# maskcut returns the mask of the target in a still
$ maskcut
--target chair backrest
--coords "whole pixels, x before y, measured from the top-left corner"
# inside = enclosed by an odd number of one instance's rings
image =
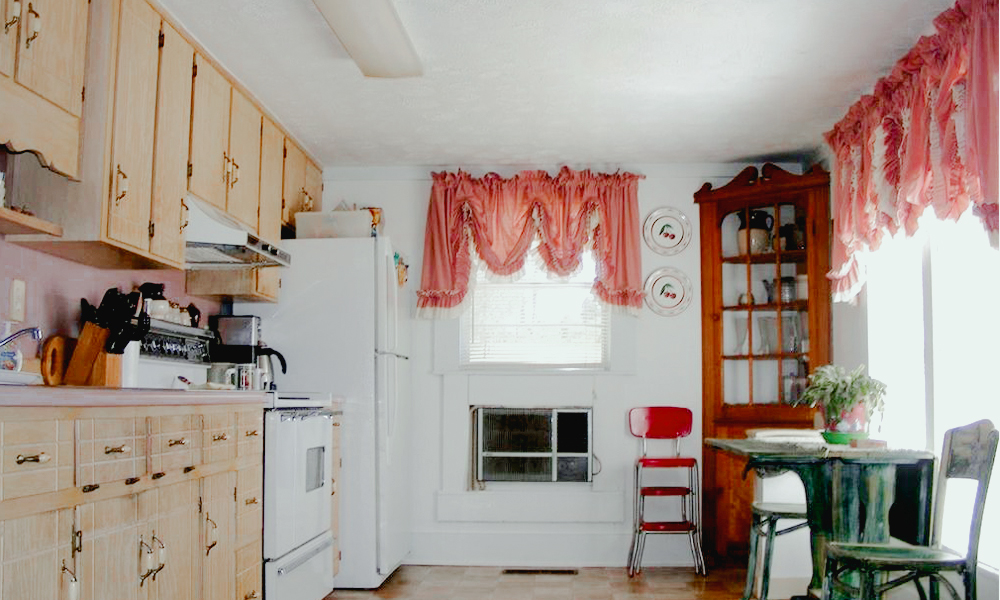
[[[945,493],[948,479],[968,479],[977,481],[977,489],[970,529],[969,546],[965,562],[970,566],[976,565],[981,524],[985,507],[986,496],[998,443],[998,431],[989,420],[982,420],[972,424],[948,430],[945,435],[940,465],[935,484],[933,527],[932,542],[936,544],[940,543]]]
[[[642,438],[655,439],[675,439],[688,436],[692,432],[693,415],[690,409],[680,407],[664,406],[632,408],[629,412],[629,424],[632,435]]]

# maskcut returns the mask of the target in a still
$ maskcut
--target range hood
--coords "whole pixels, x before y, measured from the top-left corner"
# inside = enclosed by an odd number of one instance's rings
[[[268,242],[262,240],[239,223],[223,212],[193,196],[188,195],[185,201],[188,208],[188,222],[186,230],[185,268],[191,270],[252,268],[257,267],[289,266],[291,262],[290,254]]]

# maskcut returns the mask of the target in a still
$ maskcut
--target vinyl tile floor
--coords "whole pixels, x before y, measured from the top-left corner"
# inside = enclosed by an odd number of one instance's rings
[[[576,574],[505,574],[501,567],[403,566],[376,591],[338,590],[327,596],[325,600],[380,598],[407,600],[735,600],[741,597],[746,569],[729,568],[712,570],[707,577],[697,576],[691,568],[668,568],[646,567],[638,576],[629,579],[624,568],[580,568]]]

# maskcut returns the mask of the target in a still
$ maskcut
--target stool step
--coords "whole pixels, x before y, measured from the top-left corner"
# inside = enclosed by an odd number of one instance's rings
[[[669,486],[650,486],[648,487],[643,487],[639,490],[642,496],[686,496],[691,494],[691,490],[687,487]]]
[[[651,532],[655,533],[660,532],[679,533],[683,532],[696,531],[695,525],[689,521],[679,521],[675,522],[669,521],[664,522],[640,522],[640,529],[645,532]]]

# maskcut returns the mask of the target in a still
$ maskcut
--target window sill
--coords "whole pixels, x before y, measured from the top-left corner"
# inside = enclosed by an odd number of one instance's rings
[[[621,523],[624,519],[625,511],[623,490],[601,492],[590,490],[558,491],[513,491],[486,491],[438,492],[436,500],[436,518],[440,522],[572,523]]]

